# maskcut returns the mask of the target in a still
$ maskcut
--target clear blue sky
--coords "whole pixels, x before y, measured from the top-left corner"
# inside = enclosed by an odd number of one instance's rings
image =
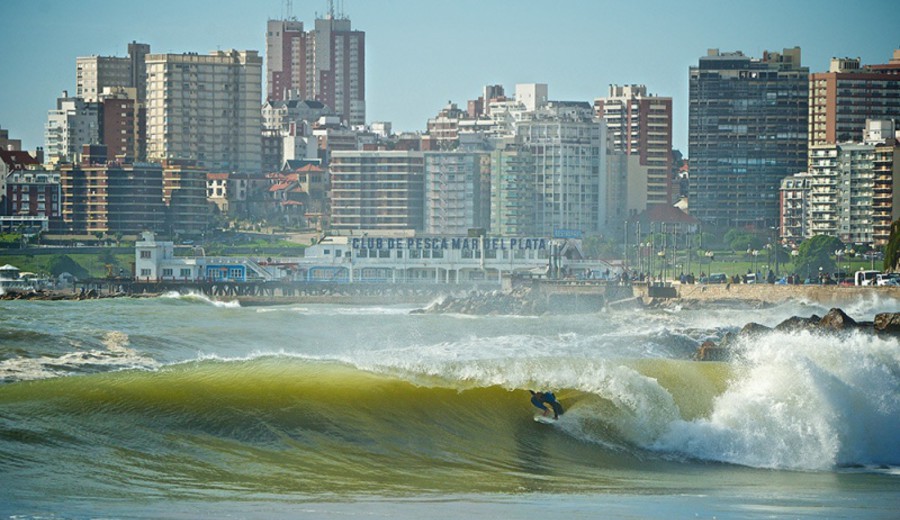
[[[468,99],[477,97],[485,84],[502,83],[510,92],[516,83],[548,82],[551,99],[588,101],[607,94],[608,84],[644,83],[653,94],[674,97],[674,146],[687,154],[688,68],[711,47],[760,57],[763,51],[800,45],[803,63],[813,72],[826,70],[831,56],[861,57],[864,63],[885,63],[900,44],[900,5],[894,0],[829,0],[693,1],[643,0],[638,2],[594,0],[343,0],[344,10],[355,28],[367,32],[367,119],[393,122],[395,130],[424,130],[426,120],[451,100],[463,106]],[[283,0],[0,0],[0,29],[4,50],[0,54],[0,124],[28,150],[42,145],[46,115],[63,89],[74,93],[76,57],[95,54],[125,56],[128,41],[149,42],[152,52],[201,52],[232,48],[265,51],[265,20],[283,15]],[[307,25],[326,10],[327,0],[293,0],[293,15]]]

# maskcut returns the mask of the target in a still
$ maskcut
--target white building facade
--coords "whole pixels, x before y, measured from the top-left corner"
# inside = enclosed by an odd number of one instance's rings
[[[807,232],[808,237],[819,235],[835,236],[845,243],[873,244],[874,220],[875,146],[870,144],[856,144],[847,143],[835,145],[814,145],[810,150],[809,208]]]
[[[539,277],[549,275],[552,265],[571,273],[583,273],[606,270],[616,275],[621,269],[601,261],[567,260],[568,251],[580,250],[580,241],[553,239],[543,237],[449,236],[430,236],[326,237],[306,249],[303,258],[220,258],[201,256],[175,256],[173,242],[156,241],[152,233],[145,233],[135,247],[135,280],[142,281],[196,282],[201,281],[244,282],[253,281],[284,281],[322,283],[368,283],[474,285],[499,286],[503,278],[515,275]]]
[[[576,230],[584,234],[594,234],[605,230],[607,211],[606,197],[607,187],[606,162],[606,127],[604,121],[593,118],[593,110],[589,103],[561,103],[553,102],[545,109],[526,114],[526,118],[516,124],[516,143],[531,153],[534,165],[535,205],[535,233],[552,237],[555,230]]]
[[[95,102],[88,102],[76,97],[68,97],[67,92],[63,92],[63,97],[57,99],[57,109],[48,111],[48,117],[45,129],[45,162],[49,165],[54,165],[66,162],[79,162],[82,144],[100,144],[100,121],[99,117],[100,105]]]
[[[262,59],[256,51],[230,51],[214,51],[211,55],[185,54],[149,54],[146,59],[148,75],[147,128],[147,156],[150,161],[182,160],[195,161],[198,166],[225,171],[259,172],[261,168],[261,115],[260,111]]]
[[[486,154],[451,152],[424,152],[424,159],[424,213],[424,233],[439,235],[465,235],[470,228],[480,228],[489,226],[489,158]]]

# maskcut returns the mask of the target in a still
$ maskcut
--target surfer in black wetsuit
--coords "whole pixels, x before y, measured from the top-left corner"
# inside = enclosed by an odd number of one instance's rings
[[[551,392],[536,392],[532,390],[528,390],[532,394],[531,403],[536,407],[542,410],[544,417],[548,415],[551,410],[546,407],[547,403],[551,406],[554,413],[554,419],[558,419],[559,415],[564,413],[563,407],[561,405],[556,399],[555,395]]]

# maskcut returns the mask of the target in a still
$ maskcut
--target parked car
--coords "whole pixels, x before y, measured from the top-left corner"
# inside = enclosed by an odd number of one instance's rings
[[[856,286],[867,286],[874,285],[877,277],[880,273],[874,270],[860,270],[855,273],[854,277],[854,281]]]
[[[894,273],[889,273],[885,274],[881,274],[877,276],[875,282],[877,286],[900,286],[900,274]]]
[[[706,283],[717,284],[722,284],[728,282],[727,276],[723,273],[712,273],[707,279]]]

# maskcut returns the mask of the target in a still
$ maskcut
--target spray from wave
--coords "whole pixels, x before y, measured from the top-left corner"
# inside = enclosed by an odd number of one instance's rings
[[[847,465],[900,465],[900,442],[895,432],[900,428],[900,348],[897,341],[856,333],[844,336],[827,336],[804,332],[792,334],[774,333],[741,343],[741,360],[737,362],[735,377],[726,391],[715,400],[711,415],[691,421],[675,421],[668,425],[666,432],[647,447],[701,459],[727,462],[757,467],[820,470]]]
[[[181,301],[191,303],[201,303],[222,308],[240,308],[240,304],[237,300],[225,301],[214,300],[201,293],[193,292],[182,293],[175,291],[171,291],[160,295],[160,298]]]

